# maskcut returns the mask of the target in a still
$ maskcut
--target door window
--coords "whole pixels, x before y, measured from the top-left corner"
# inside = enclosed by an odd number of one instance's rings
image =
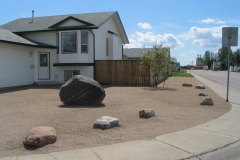
[[[48,65],[48,61],[47,56],[49,55],[45,54],[40,54],[40,67],[47,67]]]

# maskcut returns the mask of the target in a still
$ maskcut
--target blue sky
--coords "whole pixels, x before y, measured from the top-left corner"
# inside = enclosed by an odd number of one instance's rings
[[[239,27],[240,23],[240,0],[154,0],[137,0],[139,1],[123,0],[119,1],[115,0],[94,0],[88,1],[84,0],[67,0],[63,1],[57,0],[1,0],[0,3],[1,8],[0,13],[0,25],[7,23],[18,18],[22,18],[31,17],[31,10],[35,10],[35,17],[44,16],[70,14],[74,14],[95,12],[118,11],[128,37],[130,41],[130,44],[124,46],[129,48],[144,47],[151,47],[155,44],[160,44],[171,47],[171,56],[177,58],[177,60],[182,65],[195,64],[196,59],[198,54],[204,55],[205,51],[208,50],[215,52],[221,47],[222,26]],[[235,50],[240,47],[231,47]]]

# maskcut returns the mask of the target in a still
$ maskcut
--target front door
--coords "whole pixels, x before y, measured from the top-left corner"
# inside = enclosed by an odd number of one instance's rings
[[[43,80],[50,79],[50,68],[49,63],[50,65],[49,58],[49,53],[45,52],[47,53],[40,52],[42,53],[39,53],[39,80]]]

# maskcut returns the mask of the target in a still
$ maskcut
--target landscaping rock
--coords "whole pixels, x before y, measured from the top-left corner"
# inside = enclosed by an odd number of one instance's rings
[[[208,96],[206,93],[202,92],[200,92],[198,96]]]
[[[201,85],[203,84],[199,84],[194,88],[199,89],[205,89],[205,86]]]
[[[199,104],[204,105],[213,105],[213,100],[209,97],[207,97]]]
[[[192,87],[192,84],[188,83],[183,83],[183,85],[181,86]]]
[[[105,92],[101,85],[96,81],[91,78],[86,77],[81,75],[75,75],[63,85],[61,86],[59,95],[62,102],[67,105],[87,105],[85,104],[94,105],[100,105],[103,100],[105,97]]]
[[[155,116],[155,114],[154,110],[150,109],[146,109],[139,111],[139,117],[142,118],[150,118],[154,116]]]
[[[57,138],[55,129],[51,127],[41,126],[37,126],[39,127],[34,127],[28,134],[24,141],[23,142],[24,145],[37,146],[39,147],[42,146],[56,142]]]
[[[108,116],[104,116],[96,120],[93,126],[93,128],[107,129],[115,127],[118,127],[119,125],[119,120],[116,118],[115,118]]]

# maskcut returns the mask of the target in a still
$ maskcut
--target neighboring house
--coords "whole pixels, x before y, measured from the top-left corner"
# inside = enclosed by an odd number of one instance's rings
[[[139,60],[142,58],[140,57],[141,55],[142,54],[148,51],[148,50],[151,51],[154,49],[152,48],[124,48],[123,51],[123,53],[125,60]]]
[[[152,51],[155,49],[151,48],[124,48],[123,50],[124,60],[141,60],[141,54],[142,54],[148,51]],[[176,69],[177,59],[175,58],[171,58],[172,64],[172,70],[175,70]]]
[[[20,18],[0,26],[0,81],[0,88],[13,86],[26,85],[34,83],[47,82],[53,82],[64,83],[74,75],[80,74],[94,79],[94,66],[95,60],[122,60],[123,56],[123,45],[129,43],[128,39],[120,18],[118,12],[114,11],[115,12],[105,12],[67,15],[25,18]]]

